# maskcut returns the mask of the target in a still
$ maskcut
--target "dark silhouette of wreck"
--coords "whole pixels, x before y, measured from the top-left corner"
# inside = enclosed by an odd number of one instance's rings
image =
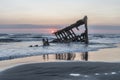
[[[79,20],[75,23],[63,29],[59,30],[58,31],[53,33],[53,35],[54,33],[57,39],[53,40],[53,42],[85,42],[83,43],[88,44],[89,43],[88,38],[88,32],[87,19],[88,19],[87,16],[84,16],[84,18],[80,20]],[[84,25],[85,29],[85,31],[79,35],[75,34],[76,33],[72,30],[75,28],[78,30],[80,29],[78,28],[82,25]]]

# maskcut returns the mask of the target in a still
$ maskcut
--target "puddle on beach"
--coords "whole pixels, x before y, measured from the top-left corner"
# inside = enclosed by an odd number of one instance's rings
[[[105,49],[98,51],[89,52],[75,53],[71,53],[57,54],[47,54],[41,55],[39,59],[44,62],[45,60],[45,62],[48,61],[46,62],[55,61],[93,61],[97,62],[95,61],[102,62],[119,62],[120,60],[120,53],[119,55],[120,51],[119,48],[113,48],[109,49]]]
[[[47,54],[42,55],[43,58],[41,58],[45,61],[49,61],[53,60],[56,61],[54,60],[58,61],[63,60],[68,61],[66,60],[76,61],[80,61],[85,60],[83,61],[88,61],[88,56],[89,58],[88,53],[89,52],[86,52],[82,53],[71,53],[57,54],[49,54],[51,55]]]

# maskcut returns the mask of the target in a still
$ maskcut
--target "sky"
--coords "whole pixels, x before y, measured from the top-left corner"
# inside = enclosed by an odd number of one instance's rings
[[[49,29],[51,30],[53,27],[54,31],[56,26],[56,29],[59,29],[59,26],[63,26],[64,27],[73,23],[80,19],[82,19],[86,14],[88,17],[88,23],[90,31],[90,33],[120,33],[120,10],[120,0],[0,0],[0,32],[23,32],[21,33],[28,32],[48,32],[46,31],[50,32]],[[27,25],[26,24],[34,26],[32,28],[28,26],[24,28],[23,27],[23,25]],[[39,29],[35,27],[36,25],[40,25]],[[48,26],[46,27],[42,27],[42,25]],[[12,26],[10,25],[14,25],[14,27]],[[7,24],[7,28],[6,26]],[[15,26],[16,24],[16,28]],[[20,26],[21,24],[22,26]]]

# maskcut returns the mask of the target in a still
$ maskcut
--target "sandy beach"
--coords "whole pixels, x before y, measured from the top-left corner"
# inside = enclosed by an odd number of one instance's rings
[[[19,58],[15,59],[7,60],[0,61],[0,71],[2,71],[10,67],[12,67],[20,65],[34,63],[49,62],[67,61],[69,60],[63,59],[56,59],[56,54],[50,54],[48,55],[42,55],[27,57]],[[96,51],[88,52],[88,61],[97,62],[119,62],[120,60],[120,56],[119,58],[120,54],[119,55],[120,51],[120,44],[117,44],[115,48],[110,48],[102,49],[98,51]],[[82,53],[75,53],[75,56],[73,60],[73,58],[70,60],[68,61],[83,61],[81,58]],[[72,54],[74,54],[73,52]]]
[[[76,57],[74,59],[70,60],[63,60],[65,59],[58,60],[56,59],[54,54],[48,55],[47,56],[45,55],[28,57],[24,58],[20,58],[11,60],[0,61],[0,67],[1,71],[0,76],[0,80],[119,80],[120,78],[120,65],[119,60],[120,62],[119,56],[120,50],[119,52],[120,47],[118,44],[117,46],[119,47],[115,48],[101,49],[102,50],[91,52],[89,52],[89,56],[88,61],[83,61],[80,57],[78,53],[76,53]],[[105,56],[107,57],[102,57]]]

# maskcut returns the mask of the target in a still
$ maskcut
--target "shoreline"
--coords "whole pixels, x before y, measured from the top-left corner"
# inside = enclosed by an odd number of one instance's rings
[[[76,55],[75,56],[70,58],[70,60],[66,60],[63,55],[66,55],[62,53],[62,57],[56,58],[56,54],[45,55],[28,57],[15,59],[11,60],[0,61],[0,80],[81,80],[79,79],[84,80],[119,80],[120,78],[120,58],[119,60],[120,52],[120,44],[117,44],[118,47],[112,48],[101,49],[98,51],[96,51],[88,52],[88,61],[85,61],[81,59],[82,53],[71,53]],[[116,59],[114,58],[115,56],[116,58]],[[70,53],[69,55],[71,56]],[[107,56],[108,55],[110,56]]]
[[[69,62],[74,61],[72,62],[76,61],[81,62],[83,61],[84,62],[81,58],[80,60],[81,56],[81,53],[76,53],[76,57],[74,59],[68,60],[61,58],[63,59],[56,59],[55,54],[50,54],[48,59],[48,55],[33,56],[29,57],[19,58],[10,60],[0,61],[0,70],[1,72],[7,69],[12,68],[16,66],[27,64],[35,63],[39,63],[54,62]],[[98,51],[92,51],[87,54],[89,55],[88,62],[100,62],[115,63],[119,63],[120,61],[119,57],[120,55],[119,56],[120,50],[120,44],[117,44],[118,47],[114,48],[111,48],[101,49]],[[112,59],[111,56],[117,57],[117,58],[113,60],[113,57]],[[110,56],[109,58],[109,56],[107,58],[107,55],[111,55]],[[105,54],[105,58],[103,57]],[[114,51],[114,55],[113,53]],[[101,58],[98,58],[99,57]]]

